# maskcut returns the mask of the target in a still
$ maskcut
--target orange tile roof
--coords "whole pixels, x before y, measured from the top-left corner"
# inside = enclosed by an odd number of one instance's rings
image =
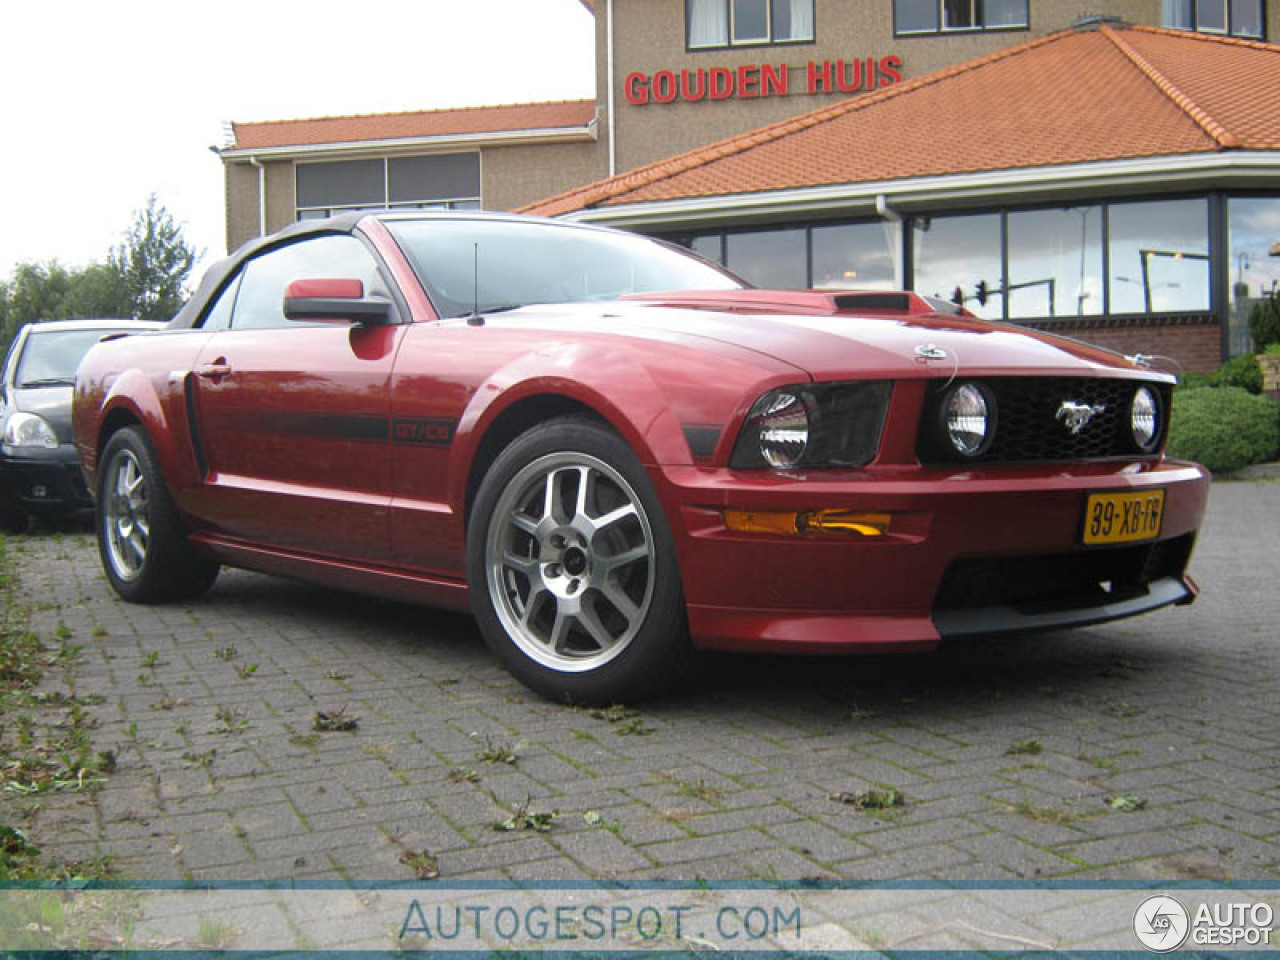
[[[580,127],[587,127],[595,117],[596,105],[594,100],[563,101],[452,109],[232,124],[235,150],[321,145],[327,144]]]
[[[523,212],[554,216],[586,208],[1041,166],[1210,152],[1231,149],[1280,151],[1280,46],[1155,28],[1103,25],[1096,29],[1070,30],[1034,40],[876,92],[837,102],[755,131],[706,146],[530,205]]]

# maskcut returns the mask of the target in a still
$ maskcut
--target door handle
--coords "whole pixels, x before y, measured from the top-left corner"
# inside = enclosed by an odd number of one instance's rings
[[[203,365],[195,370],[196,375],[202,378],[216,382],[229,375],[233,372],[231,366],[227,364],[225,358],[219,358],[212,363]]]

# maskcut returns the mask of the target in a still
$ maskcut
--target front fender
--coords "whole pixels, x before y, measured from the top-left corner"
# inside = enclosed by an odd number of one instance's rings
[[[502,414],[522,401],[539,396],[563,397],[589,408],[612,426],[646,465],[692,463],[676,412],[644,364],[635,358],[631,351],[601,344],[561,343],[521,356],[499,369],[478,387],[460,419],[454,439],[455,455],[447,489],[451,507],[462,516],[470,471],[482,439]]]

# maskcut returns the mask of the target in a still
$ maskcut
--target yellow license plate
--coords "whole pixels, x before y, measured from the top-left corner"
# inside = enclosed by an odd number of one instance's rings
[[[1083,542],[1087,544],[1106,544],[1132,542],[1151,539],[1159,535],[1163,521],[1165,490],[1153,490],[1138,492],[1094,494],[1088,497],[1084,519]]]

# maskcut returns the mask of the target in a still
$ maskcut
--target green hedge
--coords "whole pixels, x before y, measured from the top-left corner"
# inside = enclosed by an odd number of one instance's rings
[[[1240,387],[1180,388],[1174,394],[1168,451],[1171,457],[1196,461],[1215,473],[1237,470],[1245,466],[1275,458],[1280,451],[1280,405],[1266,397],[1253,395]]]
[[[1263,387],[1263,376],[1256,355],[1247,352],[1226,362],[1207,378],[1208,385],[1214,387],[1239,387],[1253,394],[1261,394]]]

